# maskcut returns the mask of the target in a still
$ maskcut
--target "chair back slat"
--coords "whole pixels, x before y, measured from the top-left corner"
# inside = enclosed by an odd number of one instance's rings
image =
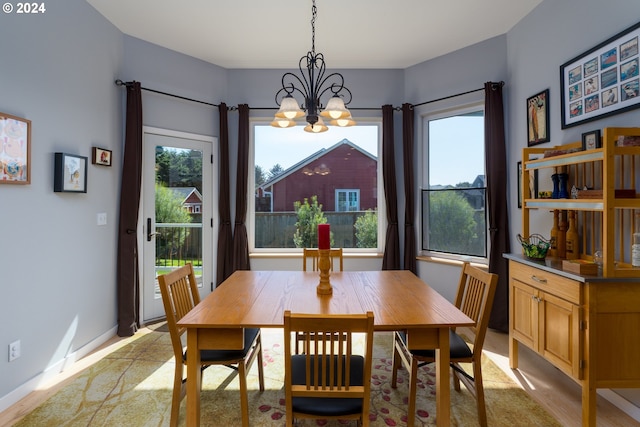
[[[311,261],[312,271],[318,271],[319,250],[315,248],[303,248],[303,271],[307,271],[307,263],[310,258]],[[339,271],[343,271],[343,248],[332,248],[329,253],[330,259],[330,271],[336,271],[335,263],[338,263],[339,267]]]
[[[181,337],[186,331],[186,328],[179,327],[177,323],[183,317],[196,305],[200,302],[195,275],[191,264],[187,264],[167,274],[158,276],[159,287],[161,292],[167,320],[167,324],[170,334],[174,351],[177,357],[182,358],[183,350],[183,345]]]
[[[332,397],[336,398],[355,397],[362,397],[369,393],[372,351],[373,345],[373,313],[357,315],[322,315],[292,314],[286,310],[284,324],[285,348],[285,388],[289,392],[287,398],[294,397]],[[302,341],[304,354],[295,357],[305,357],[305,384],[292,384],[291,368],[292,341],[297,333],[305,334]],[[364,384],[352,384],[351,379],[355,368],[353,364],[353,342],[355,334],[365,334],[363,351],[364,363]]]
[[[455,304],[458,308],[475,322],[474,326],[470,328],[474,335],[474,347],[482,348],[497,285],[498,275],[484,271],[472,266],[468,263],[464,263],[462,270],[458,291],[456,298]]]

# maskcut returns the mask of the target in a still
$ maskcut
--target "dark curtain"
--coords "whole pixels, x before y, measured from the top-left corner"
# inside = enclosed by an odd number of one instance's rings
[[[139,327],[139,280],[137,234],[138,215],[141,189],[142,149],[142,112],[141,89],[140,83],[135,81],[126,84],[127,97],[125,141],[121,187],[118,234],[117,267],[118,335],[124,337],[133,335]]]
[[[399,235],[398,226],[397,199],[396,177],[395,172],[394,136],[393,107],[390,105],[382,105],[383,125],[383,139],[382,143],[383,175],[388,224],[386,232],[386,243],[382,265],[382,270],[396,270],[400,269]]]
[[[414,173],[413,162],[415,157],[414,150],[414,113],[412,104],[405,103],[402,107],[403,117],[403,150],[404,172],[405,202],[405,226],[404,233],[405,237],[404,250],[404,269],[417,274],[416,257],[416,242],[414,222],[415,218],[414,205]]]
[[[498,274],[499,279],[493,307],[489,322],[489,327],[504,332],[508,332],[509,306],[508,275],[508,262],[502,255],[510,251],[509,221],[507,206],[507,183],[508,179],[507,170],[502,89],[503,83],[486,82],[485,87],[485,151],[487,182],[487,203],[490,238],[489,271]]]
[[[219,164],[219,208],[220,224],[218,240],[217,257],[217,270],[216,285],[222,283],[233,271],[233,265],[232,252],[233,246],[231,220],[230,203],[229,148],[228,119],[228,109],[225,103],[220,103],[219,108],[220,129],[219,148],[220,161]]]
[[[250,270],[250,265],[246,224],[245,225],[247,210],[248,161],[249,149],[249,108],[247,104],[240,104],[238,107],[239,113],[237,175],[235,225],[233,239],[233,270]]]

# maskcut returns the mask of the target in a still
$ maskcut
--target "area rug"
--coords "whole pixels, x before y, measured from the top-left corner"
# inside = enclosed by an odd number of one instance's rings
[[[19,427],[112,426],[168,426],[169,422],[174,364],[169,335],[164,324],[159,324],[145,329],[134,336],[119,342],[118,348],[98,362],[76,375],[67,385],[15,425]],[[483,371],[489,426],[561,426],[488,358],[483,357]],[[285,411],[283,386],[283,338],[281,329],[264,329],[263,344],[265,392],[258,391],[257,366],[253,367],[248,381],[249,391],[250,421],[252,426],[285,426]],[[406,425],[408,378],[406,370],[399,371],[398,388],[390,388],[392,345],[392,333],[375,333],[370,422],[371,427]],[[201,426],[241,426],[237,373],[225,367],[211,367],[203,375]],[[431,365],[420,368],[418,388],[416,426],[422,427],[435,425],[435,370]],[[451,425],[456,426],[478,426],[476,404],[472,395],[462,386],[461,393],[451,389]],[[336,426],[355,425],[355,421],[302,420],[298,426]],[[180,412],[180,425],[185,425],[185,403],[183,400]]]

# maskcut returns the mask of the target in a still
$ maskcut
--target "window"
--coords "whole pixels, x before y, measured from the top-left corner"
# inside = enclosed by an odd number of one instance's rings
[[[360,211],[359,194],[359,189],[336,189],[336,204],[335,211],[340,212]]]
[[[379,123],[372,123],[345,128],[333,127],[321,134],[311,134],[303,131],[302,125],[286,129],[272,127],[263,123],[253,123],[252,157],[254,162],[254,185],[250,187],[251,196],[248,224],[251,251],[294,250],[303,247],[317,247],[317,224],[327,221],[331,226],[332,246],[374,252],[382,250],[386,223],[384,204],[379,151],[381,140]]]
[[[486,190],[484,144],[484,113],[482,105],[471,108],[429,116],[425,121],[425,133],[427,163],[425,188],[422,192],[422,249],[430,252],[486,258],[487,249]]]

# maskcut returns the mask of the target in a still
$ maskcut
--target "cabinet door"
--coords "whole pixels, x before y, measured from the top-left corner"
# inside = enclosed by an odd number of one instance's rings
[[[567,374],[577,379],[582,379],[580,364],[580,310],[578,306],[546,293],[541,295],[540,303],[540,338],[538,350],[545,358]]]
[[[528,347],[538,351],[537,345],[538,339],[538,303],[537,303],[539,291],[532,287],[527,285],[516,279],[512,278],[511,282],[512,290],[511,294],[512,324],[512,338],[516,339]]]

